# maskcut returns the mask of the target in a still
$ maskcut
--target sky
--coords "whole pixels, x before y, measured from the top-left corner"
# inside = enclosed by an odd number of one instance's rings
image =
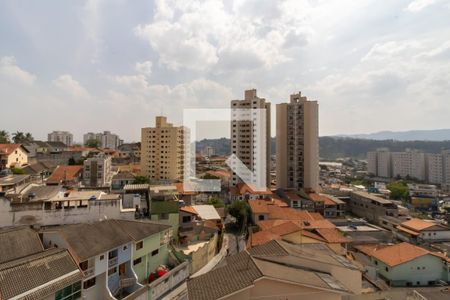
[[[311,100],[319,101],[320,135],[368,133],[384,130],[401,130],[450,128],[450,0],[394,0],[390,1],[368,0],[203,0],[94,0],[80,1],[42,0],[0,0],[0,130],[30,132],[38,139],[44,139],[52,130],[67,130],[73,133],[75,141],[81,141],[83,133],[110,130],[126,141],[139,141],[141,127],[154,126],[154,116],[163,114],[176,124],[182,124],[182,108],[227,108],[231,99],[242,99],[245,89],[257,88],[259,96],[271,102],[274,118],[275,104],[288,101],[289,95],[300,91]],[[228,134],[229,127],[211,125],[212,130],[201,130],[205,137],[219,137]]]

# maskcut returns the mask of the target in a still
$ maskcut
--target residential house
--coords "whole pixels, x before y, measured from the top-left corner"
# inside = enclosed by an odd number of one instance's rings
[[[132,239],[124,228],[124,224],[113,219],[89,224],[81,224],[60,226],[46,229],[41,232],[44,245],[47,248],[55,247],[68,249],[74,260],[83,272],[82,285],[82,295],[87,299],[120,299],[138,290],[143,286],[138,283],[138,278],[133,269],[132,252]]]
[[[237,183],[237,184],[229,189],[230,199],[231,202],[242,200],[265,199],[270,199],[270,198],[273,194],[271,190],[267,188],[263,190],[256,189],[254,186],[248,185],[244,183]]]
[[[189,298],[198,300],[227,299],[250,299],[254,298],[277,299],[295,299],[311,299],[311,294],[318,299],[344,299],[344,296],[361,293],[362,282],[360,270],[342,257],[335,256],[324,248],[315,246],[305,252],[304,247],[300,247],[280,241],[273,241],[225,258],[221,266],[205,274],[189,279],[187,284]]]
[[[154,201],[152,200],[150,204],[150,218],[152,221],[156,221],[163,224],[170,225],[173,231],[173,236],[175,240],[178,240],[179,218],[179,205],[177,201]]]
[[[0,227],[16,226],[21,225],[33,225],[46,226],[89,222],[112,218],[134,220],[136,210],[134,207],[128,208],[124,208],[122,204],[122,197],[118,194],[108,194],[101,191],[66,191],[59,186],[43,186],[32,184],[26,187],[21,189],[20,193],[14,194],[8,194],[6,198],[0,197]]]
[[[444,225],[438,223],[432,220],[426,220],[413,218],[409,220],[401,223],[397,227],[397,232],[402,239],[413,242],[427,241],[428,242],[446,241],[450,241],[450,228]]]
[[[111,186],[112,190],[121,190],[126,186],[124,185],[133,184],[135,181],[135,175],[130,172],[119,172],[112,177],[112,181]]]
[[[440,282],[450,282],[450,260],[445,254],[438,252],[432,252],[420,247],[405,242],[394,245],[360,245],[355,247],[359,252],[363,253],[369,257],[371,263],[376,269],[378,276],[383,279],[391,286],[425,286],[434,285]]]
[[[48,179],[47,177],[46,184],[49,185],[61,185],[71,187],[79,186],[82,181],[83,166],[74,165],[72,166],[61,165],[56,167],[56,168],[52,173]]]
[[[16,167],[19,168],[28,164],[28,155],[29,151],[21,144],[0,144],[0,169]]]
[[[81,273],[77,265],[75,264],[67,250],[55,248],[44,250],[43,246],[37,232],[27,228],[22,227],[20,228],[4,229],[0,231],[0,299],[4,300],[13,299],[81,299]]]
[[[20,175],[6,174],[8,175],[4,175],[0,176],[0,195],[4,195],[8,193],[16,193],[23,186],[27,184],[32,181],[32,179],[30,175]],[[8,173],[10,172],[8,169]]]

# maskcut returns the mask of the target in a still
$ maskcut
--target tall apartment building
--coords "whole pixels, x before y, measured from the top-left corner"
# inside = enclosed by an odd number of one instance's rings
[[[270,160],[271,150],[270,146],[271,138],[270,132],[271,132],[270,118],[271,114],[271,105],[263,98],[258,98],[256,89],[245,90],[244,100],[231,100],[232,115],[231,122],[231,153],[236,155],[241,161],[252,173],[242,172],[241,174],[243,178],[240,178],[237,173],[233,172],[231,182],[232,186],[236,186],[239,182],[251,183],[258,187],[265,186],[270,187]],[[262,165],[266,164],[261,171],[256,168],[258,160]],[[245,114],[246,120],[241,119]],[[266,111],[257,111],[262,108]]]
[[[101,148],[118,149],[119,146],[123,144],[123,140],[121,140],[117,134],[114,134],[109,131],[105,131],[102,133],[93,133],[91,132],[84,134],[83,139],[85,145],[89,140],[97,140],[100,142]]]
[[[447,191],[450,191],[450,150],[444,150],[446,151],[442,151],[442,165],[443,167],[442,172],[443,176],[442,181],[442,188]]]
[[[72,146],[73,144],[73,134],[69,133],[71,132],[63,131],[53,131],[53,132],[48,134],[48,141],[51,142],[62,142],[67,146]]]
[[[430,183],[437,184],[441,184],[443,181],[443,167],[442,154],[427,153],[426,156],[426,181]]]
[[[404,152],[391,152],[392,166],[392,177],[400,177],[404,178],[408,176],[421,180],[426,180],[425,159],[425,153],[418,151],[408,150]]]
[[[375,151],[370,152],[369,151],[367,155],[368,159],[368,173],[379,177],[383,177],[388,178],[392,177],[392,168],[391,153],[388,149],[384,148],[380,148]]]
[[[85,186],[94,187],[106,187],[111,185],[113,175],[112,168],[112,157],[102,154],[97,155],[97,156],[89,158],[84,161],[83,170],[83,182]]]
[[[173,181],[182,180],[184,177],[184,168],[185,162],[188,163],[188,157],[185,157],[185,139],[188,140],[189,130],[181,126],[177,127],[172,124],[167,122],[167,118],[163,116],[156,116],[155,127],[142,128],[141,133],[141,169],[142,175],[146,176],[153,180],[161,181],[168,180]]]
[[[317,191],[319,187],[319,149],[318,126],[318,105],[317,101],[310,101],[299,93],[290,96],[290,103],[285,103],[277,104],[276,109],[276,169],[277,187],[284,189],[311,189]]]

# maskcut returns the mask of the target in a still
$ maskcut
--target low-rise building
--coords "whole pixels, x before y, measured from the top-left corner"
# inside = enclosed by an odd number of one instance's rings
[[[133,184],[135,181],[135,175],[130,172],[119,172],[112,177],[111,186],[112,190],[122,190],[125,186],[129,184]]]
[[[107,187],[111,185],[113,175],[112,168],[111,157],[101,154],[94,157],[89,158],[84,161],[83,176],[83,182],[85,186],[94,187]]]
[[[0,144],[0,169],[16,167],[19,168],[23,166],[28,164],[28,155],[29,151],[21,144]]]
[[[47,179],[46,182],[47,185],[61,185],[65,186],[74,187],[79,186],[82,181],[83,170],[83,166],[76,166],[78,165],[70,166],[62,165],[56,167],[56,168]]]
[[[293,245],[280,241],[272,241],[226,258],[221,266],[203,275],[190,279],[187,284],[189,298],[198,300],[227,299],[241,299],[264,298],[270,299],[291,298],[295,295],[295,299],[311,299],[311,295],[320,299],[341,299],[345,296],[362,293],[362,278],[360,270],[344,258],[336,255],[324,247],[315,245],[308,250],[304,244],[302,247]]]
[[[430,242],[443,241],[450,241],[450,228],[431,220],[426,220],[414,218],[412,219],[401,223],[397,227],[397,233],[404,239],[414,242],[426,241]]]
[[[350,195],[350,199],[347,203],[347,208],[356,216],[364,218],[370,222],[377,224],[381,224],[380,218],[386,216],[393,217],[397,217],[399,214],[398,207],[391,201],[374,195],[366,192],[358,191],[353,191]]]
[[[385,280],[390,286],[424,286],[435,285],[441,282],[449,282],[450,274],[450,260],[442,253],[429,251],[420,247],[405,242],[394,245],[364,245],[356,246],[356,249],[369,257],[372,265],[376,268],[377,275]]]

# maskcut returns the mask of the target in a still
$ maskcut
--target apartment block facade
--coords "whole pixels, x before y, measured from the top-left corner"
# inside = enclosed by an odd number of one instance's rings
[[[119,146],[123,144],[123,140],[121,140],[117,134],[114,134],[109,131],[105,131],[102,133],[93,133],[91,132],[84,134],[83,139],[84,144],[85,144],[90,140],[96,140],[100,142],[101,148],[116,149],[118,149]]]
[[[319,149],[318,126],[318,105],[317,101],[310,101],[299,93],[290,96],[290,103],[285,103],[277,104],[276,111],[276,169],[277,187],[284,189],[311,189],[317,191],[319,187]]]
[[[450,190],[450,150],[446,150],[439,153],[425,153],[415,150],[408,150],[404,152],[391,152],[387,149],[378,149],[378,151],[367,152],[368,168],[368,173],[380,177],[389,178],[393,178],[398,176],[403,177],[411,177],[434,184],[440,184],[444,190]]]
[[[73,144],[73,134],[67,131],[53,131],[53,132],[48,134],[48,141],[51,142],[62,142],[67,146],[72,146]]]
[[[84,163],[83,181],[85,186],[94,187],[103,187],[110,186],[111,184],[113,174],[112,169],[112,157],[102,154],[96,156],[85,160]]]
[[[234,186],[241,182],[251,183],[257,186],[270,186],[270,160],[271,150],[270,146],[271,132],[270,118],[271,114],[271,104],[264,99],[258,97],[256,89],[246,90],[244,100],[231,100],[232,115],[231,124],[231,153],[237,156],[240,160],[252,173],[241,170],[241,177],[235,172],[232,173],[231,185]],[[263,170],[257,170],[258,160],[263,166]]]
[[[148,176],[151,180],[160,181],[178,181],[184,179],[184,166],[188,159],[185,152],[186,145],[184,140],[188,140],[189,132],[187,128],[181,126],[177,127],[172,124],[167,122],[167,118],[163,116],[156,116],[155,127],[142,128],[141,133],[141,172],[143,176]]]

